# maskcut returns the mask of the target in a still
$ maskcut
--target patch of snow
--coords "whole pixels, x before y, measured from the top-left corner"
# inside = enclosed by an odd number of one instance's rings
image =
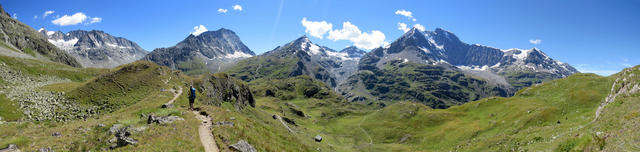
[[[73,39],[66,41],[62,39],[55,40],[51,39],[48,39],[49,43],[50,42],[59,48],[63,50],[71,50],[76,43],[80,39],[74,38]]]
[[[427,49],[423,47],[419,47],[419,49],[428,54],[432,53]]]
[[[237,51],[232,54],[228,54],[224,57],[227,58],[234,58],[232,59],[239,58],[248,58],[253,56],[249,54],[248,54],[238,51]]]
[[[405,63],[409,61],[408,59],[404,58],[402,63]]]
[[[518,50],[521,52],[517,54],[513,54],[513,57],[517,59],[522,60],[526,59],[528,57],[529,53],[531,53],[532,50]]]
[[[44,28],[41,28],[37,31],[40,32],[41,32],[45,30]]]
[[[48,31],[45,33],[49,36],[53,35],[55,32],[53,31]]]
[[[443,47],[443,45],[438,45],[433,38],[430,38],[428,39],[429,43],[430,43],[435,46],[437,46],[435,47],[441,50],[445,49]]]
[[[498,63],[492,66],[491,67],[491,68],[495,68],[500,66],[501,64],[502,63]]]
[[[309,47],[309,51],[310,50],[312,54],[319,54],[320,52],[320,47],[314,44],[310,43],[308,43]]]
[[[326,51],[327,55],[333,57],[339,58],[341,60],[358,60],[358,58],[353,58],[349,57],[348,53],[342,52],[338,52]]]
[[[489,69],[489,66],[485,65],[481,66],[474,65],[472,66],[458,65],[460,66],[455,66],[457,67],[464,70],[468,70],[481,71],[485,71]]]

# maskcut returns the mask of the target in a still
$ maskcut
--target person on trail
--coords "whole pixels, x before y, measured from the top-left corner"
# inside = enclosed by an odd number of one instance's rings
[[[190,86],[189,97],[189,105],[191,110],[193,110],[194,109],[193,104],[195,100],[196,96],[196,89],[192,86]]]

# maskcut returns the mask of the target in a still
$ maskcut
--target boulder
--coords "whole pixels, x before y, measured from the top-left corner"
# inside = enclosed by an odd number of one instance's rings
[[[285,117],[281,117],[284,121],[290,124],[297,126],[296,122],[292,119]]]
[[[234,144],[229,146],[230,148],[241,152],[257,152],[257,151],[254,147],[244,140],[241,140],[237,142],[239,143]]]
[[[40,152],[53,152],[53,150],[51,150],[51,147],[46,147],[48,148],[41,148],[37,151]]]
[[[109,133],[112,134],[112,135],[117,133],[120,129],[124,127],[124,125],[120,124],[115,124],[109,129]]]
[[[8,147],[1,149],[0,148],[0,152],[20,152],[20,151],[17,146],[16,144],[9,144]]]
[[[321,142],[322,141],[322,137],[319,135],[318,135],[314,137],[314,140],[317,142]]]
[[[123,127],[125,128],[120,127],[122,128],[115,129],[115,145],[111,145],[110,148],[113,149],[120,147],[122,147],[128,145],[133,145],[137,144],[138,141],[128,136],[132,135],[131,134],[129,131],[129,127]],[[113,143],[114,141],[114,140],[113,138],[108,142]],[[114,127],[111,128],[114,129]]]
[[[234,123],[229,121],[220,121],[216,122],[212,125],[217,126],[228,126],[233,127]]]
[[[173,123],[174,121],[183,120],[184,120],[183,118],[176,116],[159,116],[149,115],[147,120],[147,124],[157,123],[158,124],[164,124]]]
[[[59,132],[55,132],[51,135],[55,137],[60,137],[61,135],[61,133]]]
[[[172,108],[175,106],[172,104],[170,104],[166,103],[168,104],[164,104],[160,107],[163,108]]]

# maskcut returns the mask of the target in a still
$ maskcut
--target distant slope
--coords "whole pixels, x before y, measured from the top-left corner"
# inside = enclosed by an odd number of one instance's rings
[[[255,56],[255,53],[245,46],[238,36],[232,30],[222,28],[216,31],[209,31],[196,35],[191,34],[186,38],[174,46],[166,48],[159,48],[154,50],[145,56],[142,60],[146,60],[154,62],[157,64],[167,66],[171,68],[183,71],[187,74],[200,74],[208,72],[214,73],[223,71],[233,65],[238,61],[250,57]]]
[[[447,108],[454,105],[457,105],[487,97],[494,96],[507,96],[510,91],[479,78],[440,66],[434,65],[427,65],[410,62],[403,60],[394,60],[385,63],[381,69],[376,68],[369,70],[361,70],[355,75],[349,78],[347,82],[340,87],[338,91],[343,92],[343,95],[351,101],[375,101],[379,100],[392,102],[399,101],[412,101],[424,104],[433,108]]]
[[[107,68],[113,68],[120,65],[130,63],[144,57],[148,52],[136,44],[136,43],[121,37],[115,37],[102,31],[94,30],[89,31],[79,30],[70,31],[65,34],[59,31],[48,31],[42,28],[38,30],[48,39],[48,41],[55,45],[60,49],[66,51],[78,60],[84,67]]]
[[[45,60],[66,64],[75,67],[81,67],[80,63],[70,55],[64,51],[60,50],[55,46],[49,43],[46,38],[29,26],[13,18],[0,6],[0,39],[3,46],[9,49],[0,49],[0,51],[22,51],[18,54],[26,54],[36,59]],[[3,55],[15,54],[12,52],[10,53],[3,53]],[[19,57],[25,57],[25,55],[13,55]]]

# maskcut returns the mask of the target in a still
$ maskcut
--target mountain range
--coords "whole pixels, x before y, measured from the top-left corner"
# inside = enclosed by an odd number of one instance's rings
[[[120,65],[130,63],[136,61],[145,56],[148,52],[136,44],[136,43],[121,37],[115,37],[103,31],[94,30],[90,31],[78,30],[70,31],[66,33],[62,33],[61,31],[48,31],[41,27],[38,32],[47,37],[48,41],[56,46],[60,49],[66,51],[74,57],[81,63],[83,67],[106,68],[113,68]]]

